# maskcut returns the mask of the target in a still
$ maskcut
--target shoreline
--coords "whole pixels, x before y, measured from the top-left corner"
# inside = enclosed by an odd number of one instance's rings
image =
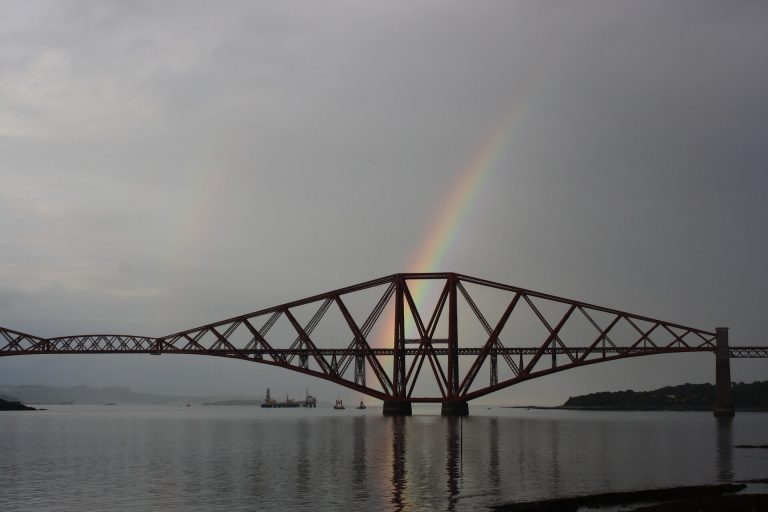
[[[747,488],[747,483],[766,483],[766,479],[733,483],[695,486],[688,486],[605,493],[523,502],[515,502],[492,506],[491,510],[502,512],[575,512],[580,509],[610,506],[633,507],[629,510],[652,512],[669,512],[683,510],[695,510],[702,512],[760,511],[765,510],[768,505],[768,494],[738,494]]]
[[[40,410],[33,407],[30,407],[18,401],[9,401],[0,399],[0,411],[25,411]]]
[[[537,406],[532,405],[528,406],[500,406],[500,408],[511,409],[549,410],[553,410],[596,411],[624,411],[628,412],[639,411],[660,411],[683,412],[712,412],[712,407],[703,407],[699,408],[695,407],[680,408],[666,407],[626,407],[604,406],[586,407],[588,406]],[[768,408],[735,408],[735,412],[739,413],[754,412],[768,412]]]

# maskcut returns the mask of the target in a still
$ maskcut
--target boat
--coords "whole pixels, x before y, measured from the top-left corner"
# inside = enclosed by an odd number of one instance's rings
[[[356,408],[362,410],[367,408],[362,399],[361,398],[359,406]]]
[[[307,408],[316,408],[317,404],[317,399],[313,396],[308,393],[308,389],[307,387],[306,393],[306,397],[304,402],[301,402],[301,406]]]
[[[271,398],[270,389],[271,388],[267,388],[266,395],[264,402],[262,402],[261,407],[262,408],[273,408],[277,407],[277,401]]]
[[[338,410],[345,409],[345,407],[340,399],[337,399],[334,404],[333,408]]]
[[[300,407],[301,403],[293,399],[290,399],[288,395],[286,395],[286,401],[278,401],[271,398],[270,389],[271,388],[267,388],[265,400],[260,404],[261,408],[296,408]]]

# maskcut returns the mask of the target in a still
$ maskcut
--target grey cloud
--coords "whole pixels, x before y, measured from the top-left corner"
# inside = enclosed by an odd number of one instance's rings
[[[226,2],[81,2],[4,2],[0,30],[0,325],[47,335],[112,330],[157,335],[407,269],[454,182],[511,107],[518,113],[474,200],[459,223],[443,268],[700,326],[731,325],[734,343],[760,343],[766,279],[765,204],[768,120],[767,9],[762,2],[479,2],[324,2]],[[55,384],[94,384],[110,373],[142,391],[191,387],[196,394],[266,388],[268,380],[289,386],[295,376],[216,361],[147,361],[108,358],[68,360],[7,358],[1,362],[0,382],[50,375]],[[498,401],[558,401],[564,397],[562,386],[587,391],[711,379],[709,363],[692,362],[685,377],[671,371],[680,360],[658,358],[568,373],[499,394]],[[736,366],[739,381],[763,377],[758,368]],[[221,371],[232,373],[225,382],[214,377]]]

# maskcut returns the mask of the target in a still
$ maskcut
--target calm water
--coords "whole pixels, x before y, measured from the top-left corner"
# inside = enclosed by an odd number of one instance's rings
[[[472,510],[504,502],[588,493],[768,477],[768,450],[732,449],[733,444],[768,444],[768,414],[739,414],[732,423],[719,423],[708,413],[545,411],[473,407],[467,419],[440,418],[438,409],[416,409],[413,418],[386,418],[379,409],[334,411],[326,407],[313,410],[264,410],[254,407],[188,407],[52,406],[50,411],[0,413],[0,511],[98,511],[192,510],[199,511],[283,510]]]

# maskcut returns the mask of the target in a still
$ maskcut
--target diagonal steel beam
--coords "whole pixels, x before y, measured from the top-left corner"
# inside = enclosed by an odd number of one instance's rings
[[[428,335],[409,288],[406,281],[404,282],[403,291],[410,310],[418,331],[420,337],[427,351],[427,357],[429,361],[441,392],[442,396],[446,397],[447,380],[441,364],[434,353],[434,347],[432,346],[431,339]]]
[[[490,352],[492,347],[498,343],[498,337],[506,324],[508,319],[515,308],[522,294],[517,293],[510,302],[501,317],[496,326],[490,334],[488,339],[484,345],[481,352],[477,357],[470,368],[460,386],[460,394],[466,394],[471,386],[487,356]],[[515,374],[519,373],[519,369]]]
[[[364,351],[365,356],[382,388],[388,394],[392,394],[392,383],[377,358],[372,353],[371,348],[366,339],[366,337],[357,325],[341,297],[337,295],[334,299],[349,327],[353,331],[354,337],[354,342],[358,347]]]
[[[555,328],[550,334],[544,343],[521,373],[524,374],[529,374],[545,351],[557,336],[558,333],[573,312],[577,306],[572,304]],[[566,353],[570,355],[570,351]],[[571,356],[572,362],[574,358]]]
[[[319,353],[317,348],[308,335],[287,307],[283,311],[283,313],[288,319],[302,340],[305,346],[309,347],[310,351],[324,373],[332,374],[330,366],[323,356]]]

